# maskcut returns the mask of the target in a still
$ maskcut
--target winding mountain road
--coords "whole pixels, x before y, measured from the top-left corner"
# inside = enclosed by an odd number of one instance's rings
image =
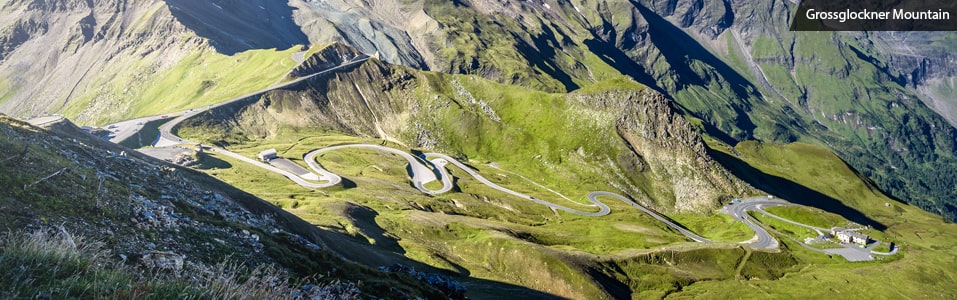
[[[810,229],[821,233],[830,232],[830,229],[809,225],[783,218],[768,212],[763,209],[764,207],[781,206],[800,206],[795,204],[781,200],[771,199],[767,199],[763,197],[756,197],[744,200],[742,203],[726,207],[723,212],[728,213],[740,220],[743,217],[749,219],[748,226],[759,226],[756,220],[747,215],[747,211],[754,211],[783,222]],[[873,260],[873,255],[880,255],[887,256],[897,254],[900,247],[893,246],[890,252],[884,252],[874,251],[875,248],[883,242],[877,241],[865,247],[858,246],[853,244],[841,244],[843,248],[818,248],[814,247],[790,237],[788,238],[805,248],[817,252],[824,253],[830,255],[840,255],[851,261],[866,261]],[[760,234],[756,229],[756,236],[759,237],[758,245],[761,246],[765,243],[760,241],[774,240],[763,228]],[[779,235],[787,236],[776,231]]]
[[[424,193],[432,195],[441,194],[450,191],[453,187],[451,177],[446,173],[443,162],[437,162],[425,161],[406,152],[391,148],[378,145],[366,144],[346,144],[318,149],[307,153],[304,158],[310,168],[321,176],[319,178],[328,178],[333,185],[341,181],[341,177],[322,168],[316,161],[316,156],[325,152],[347,148],[362,148],[383,151],[395,154],[407,160],[410,166],[410,175],[413,186]],[[443,187],[437,190],[431,190],[423,186],[428,183],[439,179],[441,177]],[[433,168],[429,168],[425,163],[433,164]],[[438,170],[439,174],[436,174],[434,170]]]
[[[151,116],[123,121],[107,126],[116,133],[110,138],[110,142],[119,143],[141,131],[145,123],[152,121],[165,119],[171,117],[175,117],[159,127],[159,135],[152,144],[153,147],[165,147],[178,145],[186,143],[196,143],[181,138],[172,133],[172,129],[187,119],[212,109],[247,99],[251,97],[265,93],[269,91],[290,86],[326,73],[354,66],[363,63],[372,57],[361,53],[352,59],[341,64],[300,78],[255,92],[250,93],[222,102],[204,107],[198,108],[156,116]],[[324,184],[308,180],[292,173],[224,149],[210,146],[204,146],[205,149],[243,161],[272,172],[280,174],[300,185],[309,188],[324,188],[336,185],[342,180],[339,176],[329,173],[324,174],[320,173],[320,181],[326,181]]]
[[[371,57],[363,54],[357,56],[352,59],[337,66],[302,77],[296,79],[288,82],[277,85],[255,92],[250,93],[222,102],[208,106],[176,113],[177,117],[159,127],[160,134],[157,140],[153,144],[154,147],[160,147],[177,145],[185,142],[189,142],[173,134],[171,130],[187,119],[212,109],[248,99],[255,96],[274,90],[294,85],[306,80],[337,70],[354,66],[363,63]]]
[[[450,163],[461,169],[480,182],[502,192],[558,210],[582,216],[607,216],[611,211],[608,206],[597,200],[598,196],[615,198],[641,210],[697,242],[706,242],[710,241],[684,228],[665,217],[638,204],[623,196],[607,192],[592,192],[587,197],[594,207],[598,207],[598,211],[592,212],[578,210],[543,200],[505,188],[490,181],[468,166],[449,156],[438,153],[427,153],[421,159],[403,151],[378,145],[366,144],[347,144],[318,149],[310,152],[303,157],[310,168],[318,175],[319,181],[308,180],[298,175],[224,149],[204,145],[204,149],[233,158],[281,175],[306,188],[327,188],[341,183],[341,177],[322,168],[316,160],[316,156],[324,152],[347,148],[363,148],[384,151],[398,155],[409,162],[409,169],[412,185],[421,192],[431,195],[441,194],[451,191],[454,185],[445,165]],[[118,133],[110,140],[117,143],[138,133],[147,122],[173,117],[170,121],[159,126],[159,135],[152,144],[153,147],[166,147],[195,142],[186,140],[173,134],[172,130],[185,120],[215,108],[245,100],[269,91],[293,85],[298,83],[329,72],[363,63],[371,57],[363,53],[340,65],[255,92],[250,93],[222,102],[204,107],[157,116],[144,117],[116,123],[108,126]],[[442,187],[436,190],[427,189],[424,184],[441,179]],[[425,159],[429,157],[435,157],[429,161]]]
[[[266,170],[280,174],[303,187],[312,188],[326,188],[339,183],[337,182],[320,183],[307,180],[297,175],[287,171],[262,162],[258,160],[250,158],[244,156],[224,149],[213,147],[204,147],[204,149],[236,159],[253,165]],[[324,178],[320,177],[320,181]]]
[[[747,214],[747,211],[759,210],[759,206],[774,206],[791,205],[788,202],[776,199],[769,199],[766,197],[752,197],[754,198],[745,199],[739,203],[727,206],[721,209],[721,212],[728,214],[748,226],[755,232],[755,236],[749,244],[751,246],[757,248],[774,249],[778,247],[778,241],[774,238],[771,235],[757,220]]]
[[[711,242],[711,241],[675,223],[666,217],[655,212],[623,196],[614,193],[598,191],[589,193],[587,197],[593,207],[597,207],[599,211],[582,211],[533,197],[501,186],[489,180],[465,164],[449,156],[439,153],[425,153],[424,157],[432,157],[429,161],[432,165],[432,169],[428,168],[415,157],[403,151],[378,145],[368,144],[347,144],[318,149],[310,152],[304,158],[309,166],[323,178],[331,178],[338,176],[322,168],[316,161],[317,155],[329,151],[347,148],[362,148],[379,150],[397,154],[409,161],[413,185],[422,192],[433,195],[448,192],[452,187],[452,181],[445,167],[448,163],[454,165],[483,184],[507,194],[543,205],[553,209],[559,210],[578,215],[594,217],[608,215],[612,210],[596,198],[600,197],[610,197],[621,201],[642,211],[693,240],[697,242]],[[431,190],[424,188],[424,184],[437,179],[441,179],[443,183],[443,188],[438,190]]]
[[[468,174],[480,182],[492,188],[523,199],[547,206],[553,209],[565,211],[573,214],[585,216],[603,216],[609,214],[611,210],[608,206],[590,197],[589,198],[593,205],[598,207],[600,211],[594,212],[587,212],[574,209],[543,200],[505,188],[490,181],[471,168],[455,159],[446,155],[438,153],[425,153],[426,156],[438,157],[444,163],[450,163],[461,169]]]
[[[318,176],[319,181],[307,179],[293,173],[224,149],[204,145],[204,149],[236,159],[284,176],[303,187],[316,189],[331,187],[342,183],[342,177],[322,168],[317,161],[317,156],[325,152],[348,148],[360,148],[377,150],[394,154],[407,160],[409,164],[408,170],[412,186],[425,194],[436,195],[451,191],[455,187],[446,166],[452,164],[483,184],[504,193],[558,210],[582,216],[595,217],[609,215],[612,209],[597,199],[601,197],[614,198],[647,214],[696,242],[714,242],[681,226],[665,216],[647,208],[621,195],[609,192],[598,191],[589,193],[586,198],[597,211],[582,211],[533,197],[501,186],[489,180],[465,164],[449,156],[439,153],[425,153],[419,158],[407,152],[385,146],[369,144],[345,144],[313,150],[304,156],[306,163]],[[183,139],[172,133],[172,129],[187,119],[217,107],[231,104],[273,90],[289,86],[332,71],[360,64],[371,57],[364,55],[360,55],[342,64],[298,79],[202,108],[195,109],[159,116],[146,117],[120,122],[110,126],[117,133],[111,140],[117,143],[140,131],[146,122],[167,118],[169,116],[176,116],[159,127],[159,135],[153,144],[156,148],[194,142]],[[756,211],[784,221],[818,230],[823,229],[798,223],[775,216],[761,209],[766,206],[795,205],[785,201],[760,196],[743,200],[740,204],[725,206],[721,211],[744,223],[756,233],[753,239],[741,243],[754,248],[767,249],[777,249],[780,243],[757,221],[747,214],[748,211]],[[424,186],[439,179],[443,185],[440,189],[432,190]],[[833,254],[842,254],[831,248],[817,251]],[[891,253],[872,252],[875,254],[890,255],[898,252],[896,247]],[[876,244],[864,250],[871,252]],[[805,247],[813,248],[801,243]]]

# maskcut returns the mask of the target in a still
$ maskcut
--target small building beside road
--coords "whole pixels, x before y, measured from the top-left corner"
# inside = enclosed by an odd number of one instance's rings
[[[274,159],[278,158],[277,151],[276,149],[268,149],[263,151],[258,154],[258,158],[263,161],[267,162],[273,159]]]
[[[857,244],[862,246],[866,245],[870,238],[865,234],[856,231],[850,230],[843,228],[836,227],[831,229],[831,234],[836,237],[843,243],[852,243]]]

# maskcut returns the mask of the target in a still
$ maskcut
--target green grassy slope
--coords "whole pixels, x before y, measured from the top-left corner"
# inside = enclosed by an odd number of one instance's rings
[[[781,206],[764,209],[769,213],[782,218],[809,225],[823,228],[842,227],[850,227],[845,219],[835,214],[811,207],[789,206]]]
[[[689,124],[677,122],[665,99],[648,97],[642,86],[626,79],[607,81],[573,94],[545,93],[468,76],[416,72],[371,61],[353,71],[345,71],[299,86],[267,94],[256,103],[219,109],[184,123],[177,131],[188,139],[227,146],[229,150],[251,157],[263,149],[277,148],[281,155],[296,160],[315,148],[344,143],[383,143],[401,149],[444,152],[462,159],[492,181],[517,191],[586,211],[595,209],[582,205],[586,193],[599,190],[628,192],[641,202],[669,211],[658,203],[676,203],[672,192],[680,186],[670,180],[699,175],[694,148],[701,145]],[[631,258],[636,248],[652,254],[663,246],[681,255],[687,249],[670,247],[689,242],[650,217],[618,202],[608,202],[614,212],[605,218],[587,218],[551,210],[491,189],[452,167],[457,192],[435,196],[425,196],[409,186],[403,160],[375,151],[346,149],[320,155],[319,163],[347,179],[346,187],[312,191],[304,190],[285,179],[222,156],[203,157],[206,171],[281,206],[322,227],[354,236],[355,241],[377,245],[385,250],[479,279],[488,279],[526,286],[563,297],[590,298],[621,294],[594,283],[605,272],[590,255],[600,255],[610,260]],[[673,146],[667,150],[656,144],[641,144],[642,158],[617,134],[621,129],[640,141],[647,132],[671,132]],[[746,227],[730,224],[712,237],[731,242],[749,238]],[[672,165],[688,172],[679,177],[658,166],[660,157],[678,157]],[[668,284],[678,286],[697,280],[678,268]],[[681,221],[705,221],[707,217],[687,213]],[[699,195],[709,205],[717,200],[703,193]],[[490,288],[478,288],[474,293],[488,295]],[[619,120],[624,113],[630,112],[627,121]],[[379,139],[384,134],[397,141]],[[529,258],[516,266],[519,257]]]
[[[751,175],[780,178],[799,184],[826,197],[812,200],[821,201],[837,201],[845,205],[844,209],[858,211],[877,224],[886,227],[883,237],[903,246],[902,253],[886,262],[843,264],[821,259],[819,254],[806,253],[797,246],[785,240],[785,246],[791,249],[807,265],[798,271],[776,280],[706,282],[696,283],[668,297],[677,299],[706,298],[810,298],[831,297],[836,294],[869,294],[879,298],[921,297],[940,298],[951,298],[955,296],[955,263],[953,254],[946,249],[957,245],[957,227],[937,216],[886,197],[834,155],[819,147],[803,144],[778,145],[750,143],[733,148],[715,145],[716,151],[728,154],[726,159],[735,160],[734,164],[742,164],[732,169],[741,176],[747,177]],[[826,203],[816,202],[823,206],[838,207]],[[776,210],[787,216],[786,210]],[[800,195],[793,195],[792,202]],[[792,214],[792,218],[803,218]],[[803,212],[797,215],[809,216]]]
[[[704,214],[672,214],[674,219],[707,236],[727,243],[704,245],[692,243],[648,217],[620,203],[610,203],[612,215],[591,219],[559,212],[491,190],[452,168],[457,190],[452,193],[435,196],[422,195],[408,184],[404,161],[389,154],[365,150],[340,150],[319,156],[319,163],[347,179],[346,187],[311,191],[302,189],[283,178],[223,157],[204,158],[208,172],[293,212],[322,227],[353,236],[354,241],[374,245],[384,252],[395,253],[465,276],[520,285],[561,297],[582,298],[626,297],[703,296],[697,292],[730,293],[744,282],[776,282],[831,273],[862,272],[882,276],[888,265],[903,268],[907,276],[926,266],[949,276],[947,254],[937,250],[951,243],[949,226],[918,209],[887,198],[867,180],[826,149],[807,144],[776,145],[745,142],[733,150],[711,139],[711,156],[760,189],[798,203],[816,206],[841,216],[822,213],[822,222],[844,219],[875,227],[874,235],[906,246],[903,254],[881,261],[855,264],[807,250],[785,239],[782,252],[771,253],[746,249],[732,243],[751,238],[750,230],[727,217]],[[611,112],[581,106],[575,99],[586,99],[594,107],[615,107],[603,102],[624,95],[605,92],[641,88],[631,83],[610,81],[564,96],[491,83],[468,76],[448,76],[431,73],[414,73],[372,65],[336,75],[341,82],[311,83],[327,92],[315,95],[315,102],[298,100],[310,89],[296,88],[267,96],[269,103],[222,109],[180,127],[180,134],[209,143],[228,140],[228,149],[250,157],[263,149],[277,148],[281,155],[297,160],[312,149],[343,143],[377,143],[415,151],[421,145],[457,156],[503,186],[574,207],[589,190],[640,191],[661,185],[666,179],[646,170],[660,157],[646,155],[628,167],[620,157],[623,145],[612,124],[620,124]],[[402,143],[383,141],[374,130],[347,122],[376,123],[365,106],[389,108],[375,110],[385,133]],[[931,224],[945,226],[933,231],[941,244],[917,240],[915,230]],[[490,285],[475,283],[471,295],[476,298],[501,296]],[[392,79],[374,89],[361,81],[349,82],[352,76]],[[908,281],[904,284],[948,288],[947,281]],[[811,220],[805,212],[784,214],[792,218]],[[281,120],[317,120],[303,126]],[[678,154],[682,148],[674,146],[660,150]],[[799,281],[802,286],[823,287],[815,282]],[[544,188],[552,189],[573,200],[567,201]],[[677,135],[664,139],[671,142],[686,141]],[[333,123],[311,117],[318,116],[341,120]],[[215,122],[236,115],[235,122]],[[351,110],[355,119],[342,118]],[[589,94],[603,97],[574,97]]]
[[[118,64],[123,66],[115,74],[99,77],[95,83],[99,88],[84,94],[75,96],[61,112],[68,117],[75,118],[89,124],[103,124],[143,116],[156,115],[199,107],[224,101],[244,94],[262,89],[274,83],[295,66],[291,54],[300,50],[299,46],[281,50],[253,50],[229,56],[206,50],[191,53],[165,67],[159,66],[162,54],[154,53],[135,60],[131,59]]]
[[[435,43],[437,71],[476,74],[495,81],[549,91],[571,91],[623,74],[668,95],[706,126],[710,134],[729,143],[754,139],[784,143],[799,141],[828,147],[891,195],[953,219],[957,165],[955,154],[957,130],[920,100],[904,75],[892,68],[895,54],[880,48],[880,35],[825,32],[790,32],[787,27],[795,3],[751,0],[720,5],[716,2],[690,7],[665,5],[652,1],[571,1],[546,5],[538,3],[508,3],[508,12],[499,12],[489,7],[442,1],[425,1],[425,10],[444,26],[450,40]],[[928,43],[944,52],[953,39],[945,35]],[[937,85],[944,92],[947,85]]]
[[[659,222],[624,205],[608,202],[614,212],[607,217],[589,218],[552,212],[539,205],[520,200],[489,189],[467,177],[456,177],[459,192],[431,197],[423,195],[408,185],[404,161],[391,155],[364,150],[342,150],[322,155],[318,161],[332,171],[345,177],[352,187],[311,191],[303,189],[282,178],[225,157],[203,157],[204,165],[213,176],[241,187],[304,218],[320,227],[353,236],[354,240],[378,246],[382,251],[400,253],[415,260],[474,278],[462,280],[470,285],[469,295],[476,298],[500,297],[495,287],[471,281],[477,279],[490,279],[528,287],[558,296],[576,298],[599,298],[624,295],[610,287],[623,284],[626,296],[633,289],[648,295],[661,295],[700,280],[723,280],[735,278],[736,263],[747,251],[728,245],[713,249],[703,249],[670,231]],[[288,149],[283,154],[295,158],[300,153],[330,144],[377,141],[329,135],[296,136],[288,132],[281,138],[251,142],[242,146],[235,146],[230,149],[250,157],[264,148]],[[513,173],[471,162],[483,173],[502,185],[573,207],[579,207],[516,177]],[[751,238],[741,224],[725,224],[722,220],[723,233],[705,232],[720,240],[737,241]],[[680,219],[696,230],[709,230],[713,218],[689,215]],[[753,269],[784,274],[794,263],[766,266],[761,263]],[[582,193],[579,186],[559,185],[555,189],[565,194]],[[650,276],[656,283],[645,282],[644,276],[630,278],[632,273],[671,274],[664,277]],[[665,256],[681,260],[679,265],[671,265],[665,260],[645,258]],[[728,265],[715,269],[713,255]],[[709,276],[693,275],[696,270],[708,270]],[[532,297],[527,294],[513,293],[510,298]],[[604,277],[612,278],[606,287],[600,282]],[[453,167],[452,175],[463,176]]]

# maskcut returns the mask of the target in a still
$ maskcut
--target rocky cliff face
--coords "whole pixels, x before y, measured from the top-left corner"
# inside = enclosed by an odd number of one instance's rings
[[[313,74],[337,66],[362,54],[362,53],[354,48],[338,43],[323,48],[316,53],[304,59],[304,61],[290,71],[289,75],[293,77],[301,77]]]
[[[875,34],[878,40],[873,45],[886,59],[886,69],[896,75],[898,81],[917,89],[921,100],[940,114],[949,121],[951,125],[957,126],[957,97],[954,97],[956,84],[954,80],[957,76],[957,52],[952,51],[957,45],[957,35],[926,32],[883,32]]]
[[[707,155],[707,148],[700,135],[674,108],[672,101],[657,93],[649,90],[642,91],[618,91],[592,96],[579,96],[576,100],[621,114],[616,123],[617,132],[633,152],[637,159],[633,165],[634,170],[647,176],[655,183],[655,188],[648,192],[656,194],[655,198],[673,200],[672,204],[677,210],[692,211],[706,211],[722,204],[717,200],[726,200],[733,195],[747,195],[759,192],[733,175]]]
[[[423,11],[424,1],[369,1],[347,0],[319,1],[315,0],[291,0],[288,5],[296,8],[295,17],[297,23],[308,36],[312,43],[344,42],[367,54],[377,53],[383,61],[411,66],[416,68],[427,69],[433,65],[432,50],[426,46],[433,40],[445,38],[437,22]]]
[[[375,59],[351,70],[334,72],[285,88],[271,91],[242,103],[216,110],[210,118],[196,118],[185,121],[186,126],[206,126],[218,128],[226,135],[233,131],[242,132],[249,137],[261,139],[275,137],[281,127],[319,128],[365,137],[390,138],[407,129],[404,120],[408,114],[408,107],[412,99],[408,85],[413,76],[410,70],[400,67],[391,67]],[[309,60],[321,65],[330,63],[320,57],[330,54],[322,51]]]
[[[286,229],[274,236],[267,233],[276,228],[287,228],[288,216],[277,210],[265,211],[251,197],[235,195],[195,178],[196,174],[188,173],[134,152],[128,153],[118,147],[88,135],[68,122],[54,123],[49,131],[30,126],[5,116],[0,116],[0,148],[6,153],[16,154],[0,161],[0,180],[7,188],[0,195],[4,228],[30,228],[37,230],[50,226],[102,241],[119,256],[110,259],[129,259],[130,264],[151,264],[153,260],[136,261],[160,251],[169,258],[175,258],[176,263],[165,267],[180,269],[185,265],[212,266],[233,252],[251,265],[279,262],[268,255],[263,243],[282,242],[286,236],[302,237]],[[298,246],[289,243],[290,250],[301,251],[306,249],[305,244]],[[28,170],[23,172],[11,171],[20,168]]]
[[[293,17],[294,9],[282,1],[271,1],[261,0],[247,1],[225,0],[192,1],[187,0],[164,0],[165,4],[176,23],[181,24],[199,36],[207,40],[218,52],[229,55],[254,49],[287,49],[297,45],[309,45],[309,39],[295,22]]]
[[[285,57],[249,54],[250,50],[284,50],[297,47],[334,42],[346,42],[371,55],[376,53],[384,60],[424,68],[430,52],[417,50],[415,41],[424,46],[432,38],[438,25],[422,12],[420,4],[384,3],[367,8],[358,3],[301,1],[146,1],[134,2],[125,0],[87,1],[52,0],[48,1],[9,1],[0,5],[0,111],[25,116],[55,112],[65,113],[82,123],[120,120],[134,115],[159,114],[166,109],[153,111],[154,101],[161,101],[184,108],[206,104],[199,97],[227,99],[214,90],[225,89],[237,90],[234,86],[263,86],[280,78],[282,73],[293,67]],[[235,80],[221,75],[225,72],[257,72],[273,77]],[[166,99],[156,88],[185,93],[177,99]],[[215,74],[205,75],[195,71],[198,66]],[[194,81],[203,81],[202,85],[193,87]]]

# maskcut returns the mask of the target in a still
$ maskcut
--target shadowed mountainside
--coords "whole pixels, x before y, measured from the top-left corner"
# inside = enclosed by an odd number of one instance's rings
[[[229,55],[254,49],[287,49],[297,45],[310,45],[309,39],[296,23],[293,18],[293,8],[282,1],[268,1],[262,0],[252,1],[216,0],[206,1],[184,0],[164,0],[176,20],[201,37],[207,39],[218,52]]]

